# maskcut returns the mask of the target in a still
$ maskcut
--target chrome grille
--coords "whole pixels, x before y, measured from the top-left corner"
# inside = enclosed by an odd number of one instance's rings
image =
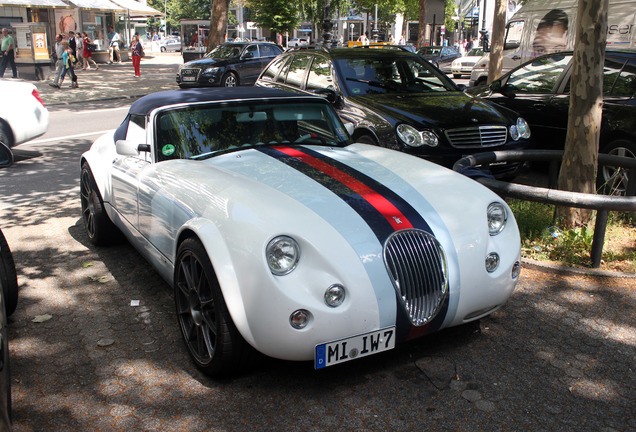
[[[185,68],[180,71],[182,77],[188,76],[189,77],[198,77],[198,75],[200,71],[200,69],[192,68]]]
[[[476,126],[466,128],[450,129],[445,132],[447,138],[452,146],[458,148],[479,148],[496,146],[505,144],[507,136],[507,126]]]
[[[439,242],[431,235],[423,231],[415,229],[409,229],[396,232],[389,237],[384,248],[384,258],[386,266],[402,305],[412,324],[416,326],[422,326],[430,322],[439,311],[448,293],[447,268],[445,255]]]

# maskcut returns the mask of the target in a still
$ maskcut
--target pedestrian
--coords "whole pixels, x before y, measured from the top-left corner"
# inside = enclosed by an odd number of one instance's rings
[[[109,29],[108,37],[109,41],[109,63],[112,64],[113,62],[117,63],[121,63],[120,48],[121,38],[119,34],[115,31],[112,26]]]
[[[132,38],[131,45],[130,43],[131,49],[131,56],[134,68],[135,77],[140,77],[140,62],[141,58],[145,55],[144,52],[142,43],[140,42],[137,33]]]
[[[73,31],[69,31],[69,40],[68,38],[69,48],[73,51],[73,55],[75,59],[77,57],[76,53],[77,47],[77,39],[74,32]]]
[[[369,45],[369,40],[367,34],[367,33],[363,33],[358,39],[358,41],[362,43],[362,45]]]
[[[13,78],[17,78],[17,71],[15,61],[15,52],[14,48],[15,46],[13,38],[8,34],[8,30],[6,28],[2,28],[2,34],[3,38],[0,47],[0,49],[3,54],[2,60],[0,64],[0,78],[4,76],[4,72],[8,64],[12,67]]]
[[[76,37],[77,43],[77,57],[76,57],[78,64],[77,69],[83,69],[84,67],[84,62],[83,51],[84,47],[83,38],[82,38],[80,33],[78,33]]]
[[[74,64],[76,60],[73,55],[73,51],[70,47],[65,50],[63,56],[64,71],[61,78],[60,87],[66,73],[70,74],[72,81],[71,88],[78,88],[77,77],[74,71]]]
[[[404,35],[401,35],[398,43],[400,45],[405,45],[406,43]]]
[[[83,32],[83,44],[84,70],[90,69],[90,62],[94,65],[95,69],[99,69],[96,63],[92,58],[92,51],[89,47],[94,46],[88,36],[87,32]]]
[[[62,75],[64,69],[63,56],[65,50],[63,43],[63,35],[59,33],[56,37],[55,50],[55,54],[54,52],[56,63],[55,62],[56,67],[55,76],[53,83],[49,83],[49,85],[56,88],[60,88],[60,79]]]

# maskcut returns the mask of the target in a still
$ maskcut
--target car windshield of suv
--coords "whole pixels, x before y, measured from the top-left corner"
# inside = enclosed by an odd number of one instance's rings
[[[210,58],[223,59],[229,59],[239,57],[241,50],[241,46],[235,45],[220,45],[206,55],[206,57]]]
[[[156,143],[155,150],[158,161],[173,159],[203,159],[229,151],[272,145],[287,144],[306,144],[332,146],[343,146],[349,144],[349,136],[330,105],[322,101],[318,103],[298,99],[285,102],[250,101],[199,105],[170,109],[158,114],[156,120]]]
[[[363,95],[383,93],[422,93],[456,91],[455,87],[449,79],[441,74],[427,62],[416,56],[401,56],[399,57],[388,57],[344,58],[336,60],[336,65],[340,72],[344,86],[350,95]]]

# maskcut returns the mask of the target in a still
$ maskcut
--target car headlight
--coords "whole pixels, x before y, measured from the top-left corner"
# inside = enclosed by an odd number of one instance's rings
[[[530,137],[530,128],[527,122],[522,117],[518,117],[515,125],[510,126],[510,135],[512,139],[516,141],[521,138],[525,138],[526,139]]]
[[[407,145],[411,147],[420,147],[426,145],[426,146],[435,147],[440,143],[436,134],[430,131],[419,131],[412,126],[405,124],[399,124],[396,129],[398,137]]]
[[[487,213],[487,217],[489,233],[492,237],[502,232],[506,224],[507,218],[507,211],[505,206],[501,203],[497,202],[493,202],[488,206]]]
[[[299,260],[300,254],[300,249],[296,241],[290,237],[286,236],[278,236],[269,242],[266,249],[266,259],[271,272],[275,275],[281,276],[288,274],[294,270]]]
[[[205,69],[204,68],[203,74],[214,74],[218,72],[219,68],[220,67],[210,67]]]

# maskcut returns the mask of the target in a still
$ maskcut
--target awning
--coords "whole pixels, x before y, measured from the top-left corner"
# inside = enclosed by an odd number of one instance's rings
[[[9,7],[21,6],[22,7],[33,7],[31,6],[40,7],[56,7],[67,8],[71,7],[66,3],[61,0],[0,0],[0,7],[4,6]]]
[[[67,0],[72,4],[79,8],[91,9],[95,10],[118,11],[125,11],[126,9],[108,0]],[[1,1],[5,0],[0,0]]]
[[[111,0],[115,3],[123,8],[128,10],[130,17],[136,17],[159,16],[163,16],[165,12],[161,12],[151,7],[134,0]]]

